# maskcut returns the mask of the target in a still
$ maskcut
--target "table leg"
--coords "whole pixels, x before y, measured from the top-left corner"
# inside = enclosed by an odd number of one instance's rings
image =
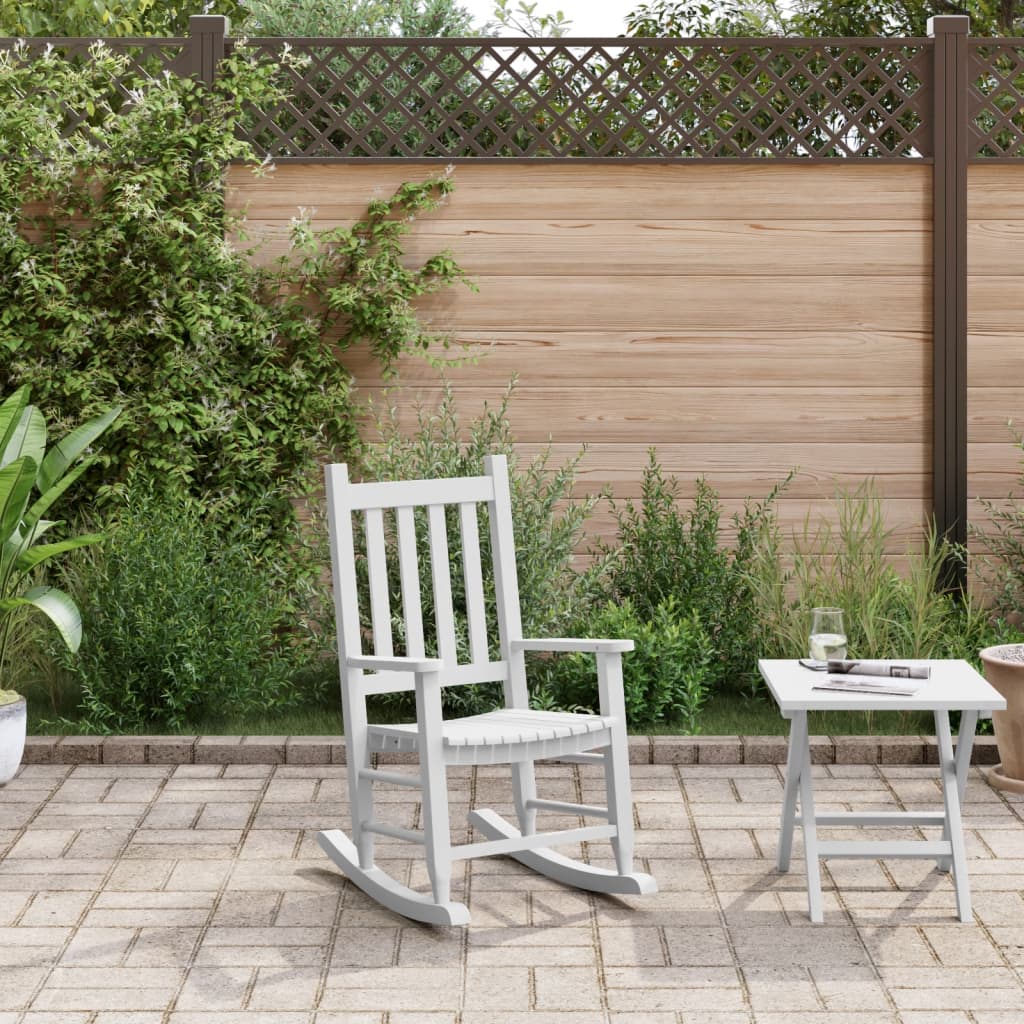
[[[966,710],[961,713],[961,719],[955,755],[957,793],[960,804],[963,803],[977,723],[979,716],[977,710]],[[950,856],[938,857],[938,867],[940,871],[948,872],[952,865]],[[944,842],[950,840],[948,823],[944,823],[942,838]]]
[[[812,923],[821,923],[823,919],[822,897],[818,846],[808,730],[806,712],[799,712],[801,739],[799,783],[800,811],[803,833],[808,895],[809,916]]]
[[[801,770],[802,754],[807,727],[806,713],[797,713],[792,717],[788,747],[785,783],[780,825],[780,835],[777,862],[777,869],[782,872],[788,872],[790,867],[792,841],[795,824],[797,796]]]
[[[960,806],[961,778],[961,756],[965,755],[968,763],[971,751],[961,748],[954,758],[948,714],[946,711],[935,711],[935,720],[945,813],[944,837],[948,837],[951,847],[952,870],[959,918],[963,923],[972,920],[972,914],[966,865],[966,856]],[[962,778],[966,781],[966,767]],[[962,722],[961,737],[964,731]]]

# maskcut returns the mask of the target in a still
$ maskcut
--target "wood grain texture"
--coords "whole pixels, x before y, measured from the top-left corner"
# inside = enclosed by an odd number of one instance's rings
[[[440,217],[450,214],[464,220],[701,220],[749,220],[768,219],[857,221],[879,219],[930,223],[930,165],[835,161],[827,164],[783,165],[767,161],[763,164],[666,164],[658,165],[516,164],[456,165],[453,173],[456,189]],[[436,164],[403,163],[363,165],[283,164],[264,177],[254,177],[250,169],[236,165],[228,170],[228,204],[235,211],[247,206],[253,219],[288,220],[302,207],[315,208],[317,218],[348,222],[364,215],[370,198],[390,196],[402,182],[425,180],[444,171]]]
[[[925,443],[930,424],[930,393],[919,387],[891,386],[876,393],[850,388],[728,386],[716,388],[636,387],[628,386],[551,389],[517,388],[510,416],[516,438],[523,442],[551,440],[568,443],[625,441],[643,444],[757,441],[764,445],[804,442]],[[398,421],[406,430],[415,427],[417,402],[424,411],[439,407],[442,391],[423,388],[390,396],[398,405]],[[456,391],[457,407],[463,416],[477,416],[488,402],[493,409],[501,394],[493,389],[464,386]],[[370,387],[361,392],[379,405],[387,401],[379,389]]]
[[[786,499],[829,499],[844,491],[852,491],[868,477],[874,480],[880,494],[893,498],[925,498],[930,494],[931,466],[923,446],[885,442],[869,444],[802,442],[768,445],[753,441],[745,443],[664,443],[657,445],[657,456],[664,476],[676,478],[680,496],[693,497],[697,478],[704,478],[724,499],[763,498],[793,470],[795,475],[784,491]],[[643,472],[648,462],[647,444],[595,442],[583,448],[570,443],[521,443],[516,446],[519,458],[528,462],[548,453],[548,468],[564,465],[578,456],[576,495],[597,494],[605,490],[621,498],[639,498]]]
[[[931,335],[923,332],[870,333],[845,330],[781,332],[731,329],[653,332],[595,330],[591,331],[476,331],[456,329],[450,349],[435,348],[434,357],[458,360],[444,370],[445,378],[459,385],[502,387],[515,375],[522,385],[539,388],[630,385],[729,386],[729,378],[781,387],[835,386],[837,379],[844,386],[885,390],[894,382],[928,381],[931,369]],[[437,386],[438,369],[418,355],[401,359],[398,372],[405,385]],[[356,348],[345,353],[343,362],[362,384],[380,384],[379,370],[368,350]]]
[[[968,221],[1003,220],[1024,220],[1024,164],[988,164],[981,163],[968,165]]]
[[[910,221],[790,220],[783,219],[735,220],[455,220],[449,210],[444,218],[424,218],[417,223],[405,246],[409,265],[419,264],[440,251],[450,250],[473,279],[523,274],[525,268],[533,275],[556,276],[614,275],[623,277],[701,275],[776,277],[784,273],[815,277],[838,275],[856,277],[906,274],[915,267],[925,277],[930,261],[931,234],[924,224]],[[244,226],[251,243],[260,243],[259,261],[266,264],[290,252],[290,222],[248,218]],[[315,217],[313,224],[317,230],[329,230],[352,223]],[[993,232],[991,224],[983,235],[985,242]]]
[[[433,329],[449,332],[476,360],[447,370],[463,420],[499,403],[510,377],[520,378],[508,413],[521,455],[530,457],[554,440],[553,462],[570,458],[585,441],[576,494],[608,489],[619,499],[638,497],[649,445],[656,445],[665,472],[678,477],[684,503],[702,475],[720,492],[727,519],[747,498],[762,499],[794,466],[800,469],[778,506],[786,530],[802,528],[806,515],[835,517],[835,492],[874,477],[895,531],[889,545],[897,558],[919,534],[930,504],[931,472],[931,167],[839,163],[824,165],[457,165],[454,191],[442,208],[413,223],[405,249],[410,265],[449,248],[480,290],[457,288],[420,300],[418,309]],[[229,201],[234,209],[248,208],[250,236],[264,240],[263,260],[286,252],[290,218],[309,207],[315,228],[330,228],[362,217],[371,198],[389,196],[401,182],[438,174],[437,165],[288,165],[260,181],[232,168]],[[399,388],[388,391],[404,431],[415,427],[417,401],[435,410],[442,395],[438,370],[420,358],[400,362]],[[386,402],[379,371],[367,354],[353,349],[342,356],[365,398]],[[592,535],[612,536],[607,508],[591,524]],[[978,244],[993,247],[996,230],[981,225]]]

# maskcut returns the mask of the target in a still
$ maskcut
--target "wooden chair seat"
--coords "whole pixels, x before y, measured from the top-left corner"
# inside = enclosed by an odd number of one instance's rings
[[[520,709],[499,709],[487,713],[444,721],[442,727],[445,762],[449,764],[492,764],[544,758],[603,747],[610,741],[611,719],[599,716]],[[369,748],[375,752],[414,752],[419,750],[420,731],[416,722],[391,725],[368,725]]]

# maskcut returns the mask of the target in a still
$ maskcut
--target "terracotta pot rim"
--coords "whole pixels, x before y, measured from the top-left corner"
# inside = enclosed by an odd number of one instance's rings
[[[1024,670],[1024,660],[1012,660],[1000,656],[999,652],[1012,649],[1013,650],[1024,652],[1024,642],[1020,643],[1008,643],[991,646],[983,649],[979,651],[979,656],[983,661],[987,661],[1006,666],[1018,667]]]

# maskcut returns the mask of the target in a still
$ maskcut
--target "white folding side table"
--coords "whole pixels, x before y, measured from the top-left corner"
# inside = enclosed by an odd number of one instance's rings
[[[970,664],[962,660],[902,660],[902,664],[930,666],[931,674],[914,695],[902,696],[818,690],[812,688],[828,676],[806,668],[796,660],[763,660],[757,664],[784,718],[791,720],[777,869],[789,871],[794,826],[803,826],[810,920],[819,924],[823,919],[819,858],[843,857],[935,858],[941,871],[952,869],[959,919],[965,923],[972,919],[961,812],[961,808],[978,716],[1005,709],[1006,701]],[[882,711],[931,711],[934,715],[944,810],[932,812],[815,813],[807,718],[811,710]],[[942,840],[872,841],[818,841],[817,826],[934,826],[942,824]],[[962,711],[958,741],[954,755],[949,720],[949,711]],[[796,813],[799,795],[800,815]]]

